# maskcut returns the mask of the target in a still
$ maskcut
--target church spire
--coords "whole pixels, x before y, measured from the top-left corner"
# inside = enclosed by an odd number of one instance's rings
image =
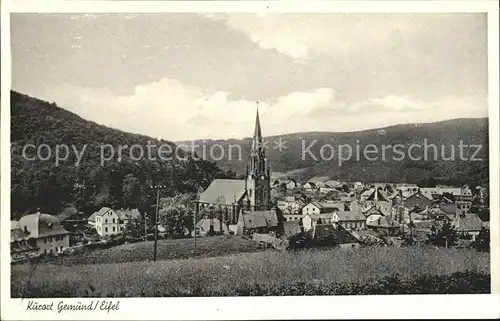
[[[257,100],[257,109],[256,118],[255,129],[252,144],[252,152],[257,152],[261,150],[263,141],[262,136],[262,132],[260,124],[259,114],[258,107],[259,103]]]

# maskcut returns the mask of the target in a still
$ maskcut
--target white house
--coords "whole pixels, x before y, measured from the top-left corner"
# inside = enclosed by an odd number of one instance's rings
[[[420,193],[432,200],[434,195],[442,195],[443,193],[447,193],[451,194],[455,197],[460,197],[462,193],[462,188],[452,187],[437,186],[439,187],[421,188],[420,189]]]
[[[312,182],[308,182],[303,185],[303,189],[307,191],[312,191],[316,190],[316,184]]]
[[[349,211],[345,211],[337,211],[333,212],[331,220],[332,224],[336,225],[338,224],[342,225],[345,229],[363,229],[366,225],[366,220],[364,215],[358,212]]]
[[[91,215],[88,220],[89,224],[96,229],[97,233],[101,236],[105,237],[113,235],[118,235],[123,231],[122,227],[120,223],[120,219],[115,211],[107,207],[103,207],[98,211]]]
[[[296,188],[297,187],[298,187],[296,182],[293,180],[291,180],[285,184],[287,190],[291,190]]]
[[[121,228],[122,231],[126,231],[125,230],[127,226],[130,222],[141,222],[142,218],[140,213],[138,209],[121,209],[114,212],[119,216],[119,221]]]
[[[277,201],[277,207],[281,210],[283,214],[300,214],[300,210],[303,203],[295,198],[295,196],[287,196]]]
[[[19,221],[11,221],[11,227],[10,231],[11,237],[11,256],[13,260],[44,254],[49,254],[62,252],[65,248],[69,247],[70,233],[62,227],[57,218],[51,215],[38,212],[36,213],[23,216]]]
[[[332,215],[331,213],[316,214],[308,213],[302,217],[302,222],[304,230],[305,231],[311,230],[316,224],[329,224],[331,223]]]
[[[354,182],[353,187],[356,191],[360,191],[364,188],[364,184],[361,182]]]
[[[462,201],[471,201],[473,197],[472,191],[468,185],[464,185],[461,189],[461,197],[460,197]]]
[[[330,213],[336,210],[344,210],[346,205],[342,202],[310,202],[310,203],[303,207],[302,209],[302,213],[303,215],[310,214],[317,214]]]

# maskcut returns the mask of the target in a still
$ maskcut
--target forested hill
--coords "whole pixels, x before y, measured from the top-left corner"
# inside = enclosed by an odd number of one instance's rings
[[[408,182],[417,183],[423,186],[432,186],[438,183],[458,185],[463,184],[489,184],[488,118],[472,118],[470,119],[455,119],[433,123],[405,124],[376,129],[353,132],[307,132],[265,137],[264,141],[268,141],[266,153],[274,176],[284,176],[298,179],[302,181],[319,176],[348,181],[379,182]],[[240,140],[202,140],[193,142],[201,149],[211,150],[212,146],[223,146],[223,150],[232,151],[231,157],[226,157],[221,160],[210,158],[210,153],[205,153],[208,159],[215,159],[220,167],[234,169],[238,174],[245,173],[245,163],[251,143],[251,138]],[[363,149],[369,145],[374,145],[366,150],[378,150],[363,157]],[[394,152],[393,146],[401,145],[397,150],[404,152],[405,156],[401,159],[400,154]],[[470,147],[464,147],[464,158],[460,156],[460,142]],[[350,145],[353,155],[349,157],[348,147],[338,150],[341,145]],[[238,156],[239,150],[229,146],[241,146],[241,157]],[[280,140],[285,143],[280,152],[278,144]],[[480,151],[475,155],[477,148],[469,145],[481,145]],[[413,144],[412,157],[409,157],[409,149]],[[345,159],[339,163],[339,153]],[[426,143],[428,147],[426,157],[424,149]],[[385,146],[389,147],[385,153],[381,150]],[[360,157],[356,157],[356,150],[360,150]],[[190,142],[177,142],[185,144]]]
[[[180,192],[196,192],[201,188],[205,188],[215,177],[233,177],[234,173],[221,171],[212,161],[196,160],[180,152],[178,157],[174,156],[176,145],[170,142],[149,137],[120,131],[88,121],[52,103],[45,102],[16,92],[11,92],[11,200],[12,216],[16,217],[37,208],[52,214],[57,214],[62,207],[71,204],[88,213],[102,206],[125,207],[139,207],[149,211],[154,203],[155,193],[148,187],[154,184],[167,184],[167,189],[161,193],[172,194]],[[140,159],[140,151],[137,147],[131,156],[129,148],[122,151],[122,159],[118,161],[118,146],[141,145],[145,155]],[[69,152],[65,161],[66,147],[59,147],[61,161],[57,165],[55,153],[57,145],[67,145]],[[48,155],[48,146],[51,150],[51,157],[43,161],[37,155],[37,149],[44,160]],[[157,151],[160,145],[170,146],[162,148],[160,158]],[[148,145],[157,147],[150,147],[152,157],[148,157]],[[110,145],[116,150],[112,158]],[[102,162],[101,147],[106,158]],[[22,150],[28,145],[24,157]]]

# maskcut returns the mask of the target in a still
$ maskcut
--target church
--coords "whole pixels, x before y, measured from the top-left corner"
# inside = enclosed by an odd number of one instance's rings
[[[227,224],[236,224],[238,220],[238,215],[242,210],[249,211],[265,211],[271,209],[271,200],[270,169],[265,155],[265,151],[260,123],[258,109],[257,111],[255,127],[249,159],[246,166],[246,172],[245,179],[215,179],[205,191],[201,194],[198,202],[199,210],[207,208],[221,209],[223,214],[223,221]]]

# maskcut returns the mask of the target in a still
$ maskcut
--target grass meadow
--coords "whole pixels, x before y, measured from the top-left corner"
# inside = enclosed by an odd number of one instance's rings
[[[185,259],[195,257],[212,257],[231,254],[253,252],[260,251],[256,242],[235,236],[225,235],[219,236],[198,238],[196,250],[194,249],[194,238],[180,239],[164,239],[158,240],[157,255],[157,260]],[[120,245],[105,249],[96,249],[88,250],[83,253],[66,256],[55,257],[50,260],[53,264],[73,265],[84,264],[94,264],[117,263],[141,261],[153,260],[153,253],[154,241],[147,241]]]
[[[142,261],[115,263],[67,265],[39,264],[34,268],[28,264],[12,266],[11,293],[13,297],[104,297],[108,296],[123,297],[213,296],[268,295],[374,294],[421,293],[489,293],[490,254],[461,249],[448,249],[429,247],[400,248],[394,247],[372,247],[355,249],[308,250],[295,252],[280,252],[271,250],[252,253],[243,253],[224,256],[161,261],[155,262]]]

